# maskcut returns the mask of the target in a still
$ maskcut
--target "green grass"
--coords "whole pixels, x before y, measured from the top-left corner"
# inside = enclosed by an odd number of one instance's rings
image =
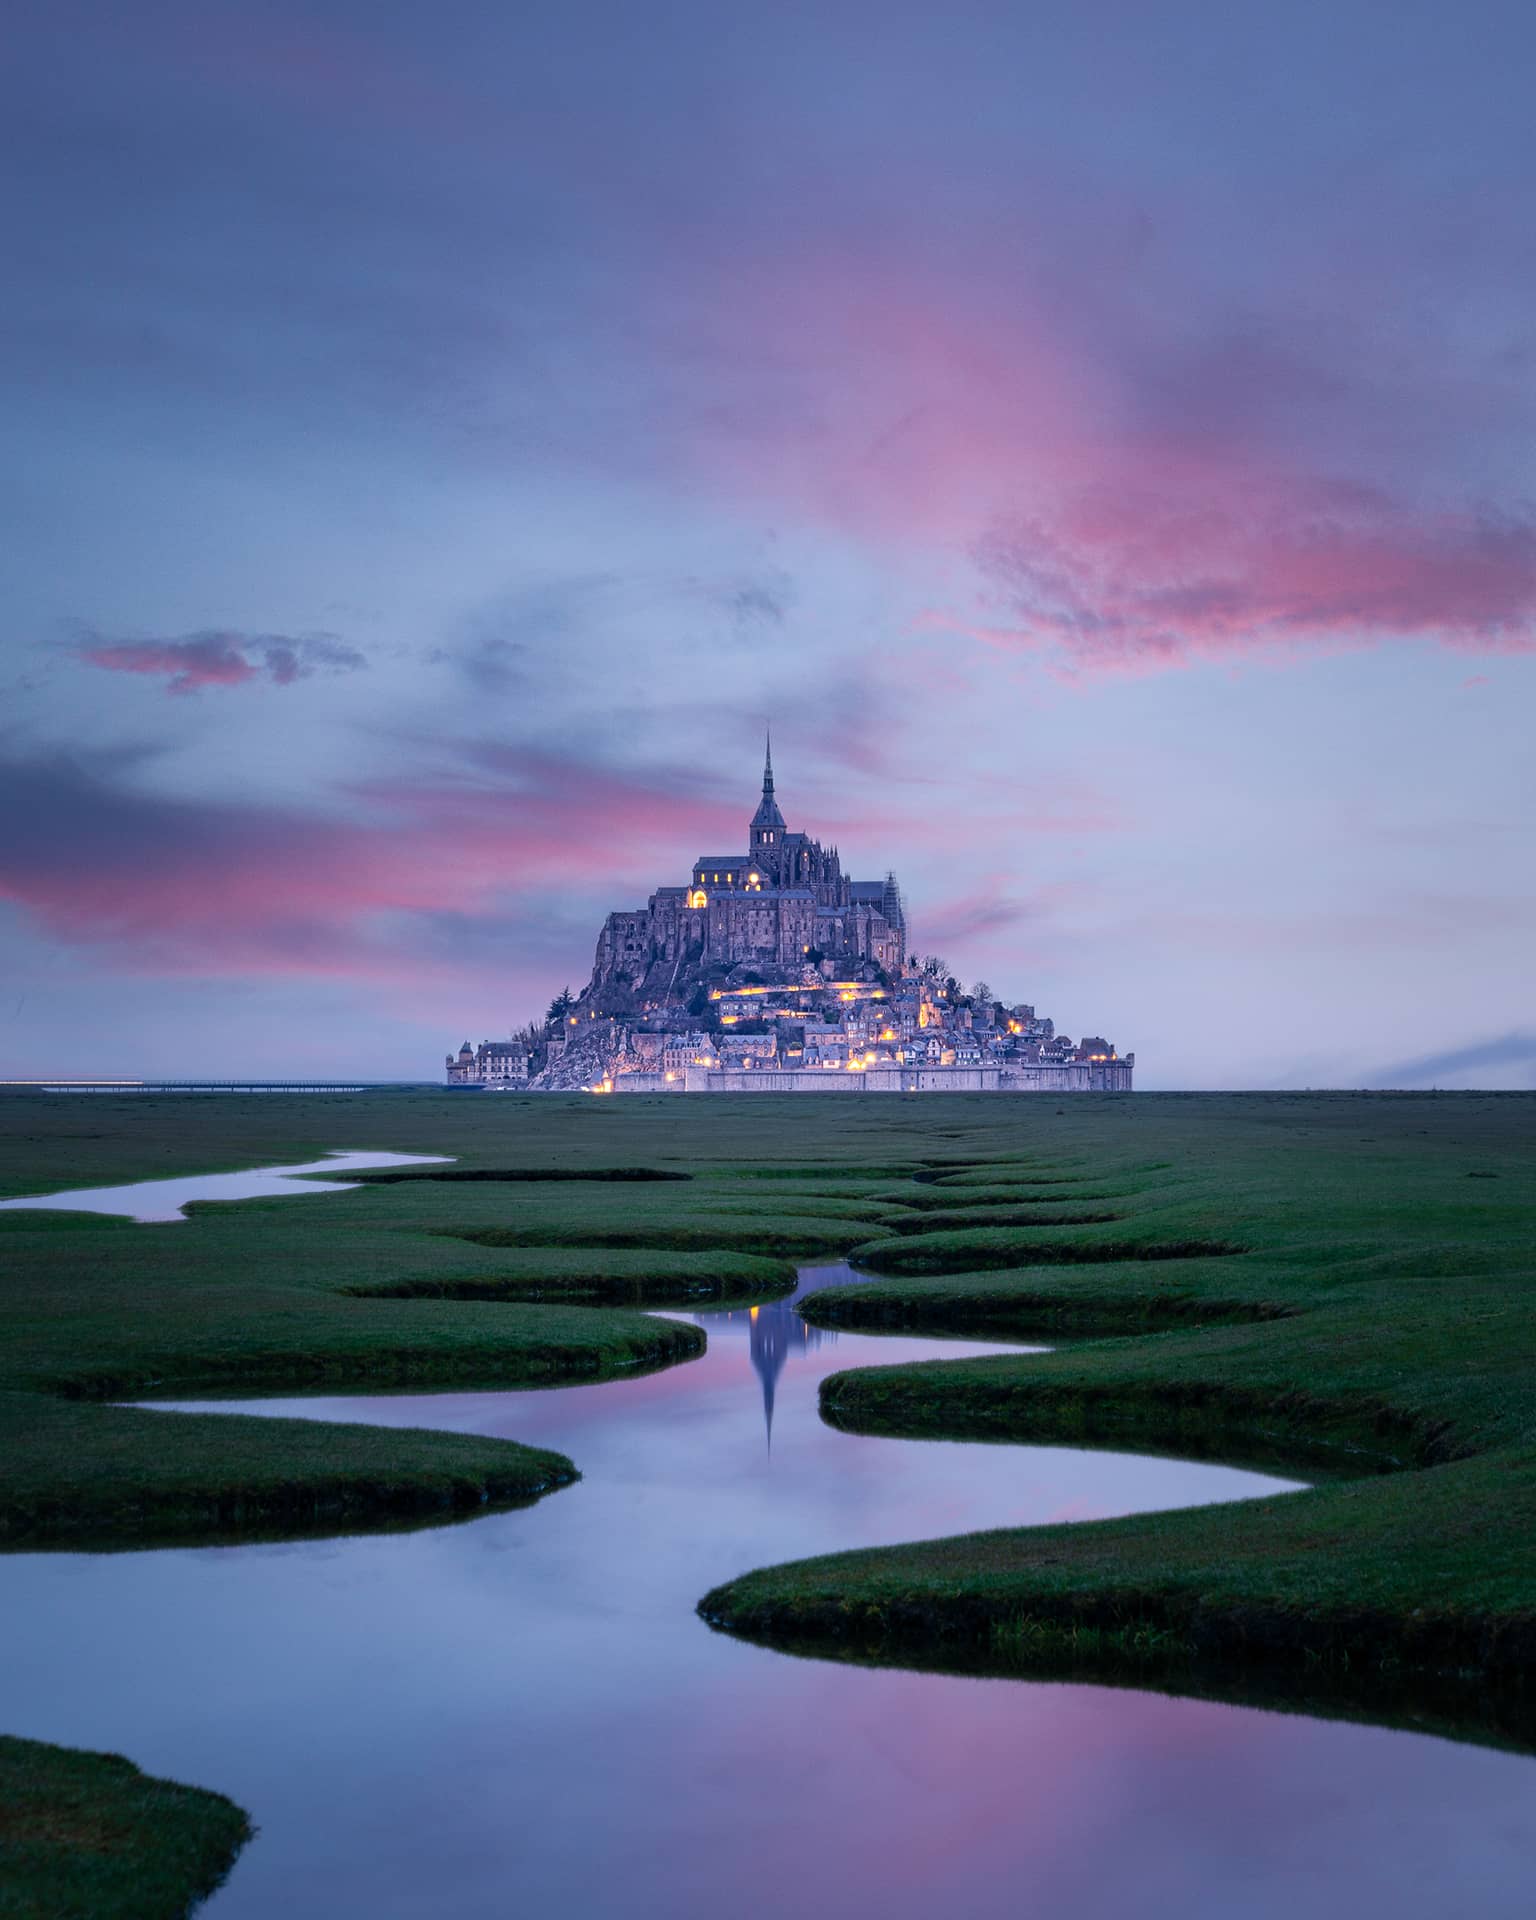
[[[496,1280],[497,1256],[446,1236],[431,1210],[452,1208],[451,1188],[417,1197],[412,1189],[384,1189],[197,1208],[187,1223],[141,1226],[86,1215],[6,1214],[0,1236],[0,1438],[9,1465],[0,1494],[0,1541],[129,1545],[138,1529],[226,1534],[242,1513],[269,1531],[287,1510],[307,1530],[326,1514],[355,1527],[373,1506],[381,1522],[395,1523],[417,1500],[421,1513],[525,1499],[573,1478],[571,1462],[495,1439],[358,1428],[346,1439],[302,1421],[205,1418],[99,1405],[100,1401],[339,1388],[511,1387],[610,1377],[690,1358],[704,1347],[701,1330],[636,1312],[565,1304],[557,1284],[544,1304],[506,1306],[489,1299],[359,1297],[395,1288],[449,1294],[456,1285]],[[529,1259],[521,1277],[536,1278],[540,1262]]]
[[[362,1296],[441,1298],[632,1305],[658,1308],[764,1301],[794,1290],[797,1268],[789,1260],[737,1253],[537,1245],[498,1253],[494,1271],[429,1274],[363,1284],[346,1289]]]
[[[149,1777],[119,1756],[71,1750],[0,1736],[0,1915],[6,1920],[175,1920],[219,1885],[252,1830],[244,1812],[218,1794]]]
[[[221,1394],[446,1387],[502,1388],[597,1380],[686,1360],[704,1349],[703,1330],[639,1312],[638,1308],[774,1298],[794,1285],[792,1258],[832,1258],[878,1229],[891,1208],[867,1202],[857,1180],[828,1193],[772,1177],[772,1168],[674,1164],[719,1129],[666,1124],[666,1110],[615,1126],[591,1100],[503,1100],[423,1094],[331,1099],[14,1097],[0,1102],[0,1145],[11,1191],[21,1193],[242,1164],[304,1162],[337,1144],[456,1154],[452,1167],[396,1170],[342,1193],[194,1205],[186,1222],[148,1226],[94,1215],[22,1210],[0,1214],[0,1428],[8,1468],[0,1494],[0,1543],[122,1546],[147,1537],[227,1538],[241,1529],[357,1527],[465,1511],[531,1498],[574,1477],[573,1463],[500,1440],[357,1427],[343,1440],[302,1422],[189,1417],[99,1403]]]
[[[703,1335],[634,1306],[781,1294],[793,1261],[855,1254],[885,1278],[813,1297],[806,1316],[823,1325],[1083,1339],[1058,1353],[858,1370],[825,1381],[824,1416],[858,1432],[1137,1448],[1290,1466],[1318,1483],[1293,1496],[1087,1525],[995,1532],[746,1572],[701,1603],[715,1625],[802,1653],[966,1671],[1081,1678],[1288,1704],[1536,1746],[1536,1161],[1536,1100],[1525,1096],[1171,1096],[890,1100],[489,1098],[422,1091],[355,1096],[0,1098],[0,1162],[9,1194],[313,1159],[334,1146],[455,1155],[454,1178],[373,1179],[351,1192],[197,1208],[185,1225],[144,1227],[77,1214],[0,1213],[0,1531],[15,1546],[249,1538],[452,1519],[541,1494],[575,1475],[563,1457],[473,1436],[146,1411],[105,1400],[336,1387],[511,1386],[596,1380],[689,1357]],[[59,1775],[60,1857],[0,1879],[0,1911],[70,1911],[75,1872],[107,1872],[66,1818],[71,1788]],[[167,1807],[139,1908],[87,1902],[80,1912],[181,1913],[207,1879]]]
[[[1305,1492],[1241,1504],[835,1555],[744,1575],[704,1599],[704,1616],[733,1631],[803,1652],[997,1672],[1045,1671],[1154,1679],[1199,1672],[1202,1690],[1263,1671],[1279,1691],[1303,1677],[1340,1707],[1433,1692],[1452,1722],[1484,1723],[1496,1691],[1506,1734],[1536,1745],[1536,1553],[1536,1102],[1524,1096],[1183,1097],[1072,1115],[1077,1171],[1117,1196],[1115,1224],[994,1225],[997,1182],[973,1166],[924,1191],[902,1233],[859,1247],[855,1260],[892,1278],[811,1296],[805,1317],[822,1326],[1033,1337],[1061,1332],[1098,1337],[1053,1354],[864,1369],[822,1383],[823,1417],[856,1432],[1123,1447],[1282,1463],[1325,1479]],[[926,1197],[941,1190],[965,1211],[965,1181],[979,1201],[970,1226],[939,1222]]]

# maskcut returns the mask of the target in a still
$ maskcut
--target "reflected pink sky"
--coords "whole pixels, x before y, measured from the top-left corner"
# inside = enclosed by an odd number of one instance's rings
[[[420,1534],[237,1549],[7,1559],[8,1634],[0,1670],[16,1732],[127,1752],[142,1766],[231,1792],[262,1829],[210,1916],[474,1916],[505,1911],[767,1920],[791,1911],[818,1920],[1042,1915],[1354,1920],[1371,1910],[1430,1920],[1455,1912],[1522,1920],[1536,1894],[1536,1768],[1526,1759],[1399,1733],[1104,1689],[875,1671],[790,1658],[710,1632],[692,1611],[704,1590],[746,1567],[839,1547],[1262,1493],[1280,1483],[1221,1467],[1065,1449],[899,1442],[836,1432],[817,1417],[817,1382],[842,1365],[984,1350],[973,1346],[842,1334],[786,1349],[777,1379],[772,1453],[765,1447],[763,1385],[744,1320],[702,1316],[712,1335],[704,1358],[658,1375],[563,1391],[262,1402],[264,1410],[504,1434],[569,1451],[585,1478],[532,1509]]]

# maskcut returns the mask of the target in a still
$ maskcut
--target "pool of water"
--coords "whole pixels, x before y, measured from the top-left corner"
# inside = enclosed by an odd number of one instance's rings
[[[357,1183],[296,1178],[301,1176],[440,1162],[451,1156],[337,1150],[319,1161],[223,1174],[203,1174],[103,1188],[74,1190],[43,1196],[27,1196],[0,1201],[0,1209],[58,1209],[128,1216],[140,1223],[163,1223],[186,1219],[184,1208],[192,1201],[224,1201],[346,1191]]]
[[[264,1401],[239,1409],[500,1434],[568,1451],[586,1477],[530,1509],[419,1533],[228,1549],[12,1557],[0,1563],[8,1628],[0,1643],[6,1730],[126,1754],[154,1772],[219,1788],[247,1807],[261,1831],[206,1911],[216,1919],[478,1920],[503,1914],[821,1920],[1136,1916],[1260,1920],[1391,1912],[1396,1920],[1526,1920],[1536,1896],[1536,1768],[1528,1759],[1401,1733],[1107,1689],[867,1670],[787,1657],[710,1632],[692,1611],[706,1589],[741,1570],[798,1555],[994,1526],[1072,1520],[1268,1493],[1288,1483],[1218,1466],[1071,1449],[906,1442],[836,1432],[817,1417],[818,1381],[843,1366],[996,1351],[976,1343],[819,1333],[785,1302],[700,1316],[709,1352],[663,1374],[557,1391]],[[806,1271],[803,1287],[858,1278],[839,1267]]]

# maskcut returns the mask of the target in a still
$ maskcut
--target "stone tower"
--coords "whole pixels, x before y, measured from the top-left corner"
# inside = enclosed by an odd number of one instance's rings
[[[765,765],[761,800],[751,822],[749,842],[750,857],[765,883],[777,886],[782,863],[785,822],[776,802],[771,757],[771,735],[765,741]]]

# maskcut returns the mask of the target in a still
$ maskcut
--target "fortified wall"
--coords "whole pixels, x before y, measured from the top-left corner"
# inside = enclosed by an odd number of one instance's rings
[[[875,1066],[851,1071],[686,1068],[681,1074],[630,1072],[615,1075],[606,1091],[621,1093],[781,1093],[828,1094],[939,1092],[1131,1092],[1133,1063],[1121,1062],[1097,1064],[1079,1063],[1033,1067],[978,1066],[934,1067]]]

